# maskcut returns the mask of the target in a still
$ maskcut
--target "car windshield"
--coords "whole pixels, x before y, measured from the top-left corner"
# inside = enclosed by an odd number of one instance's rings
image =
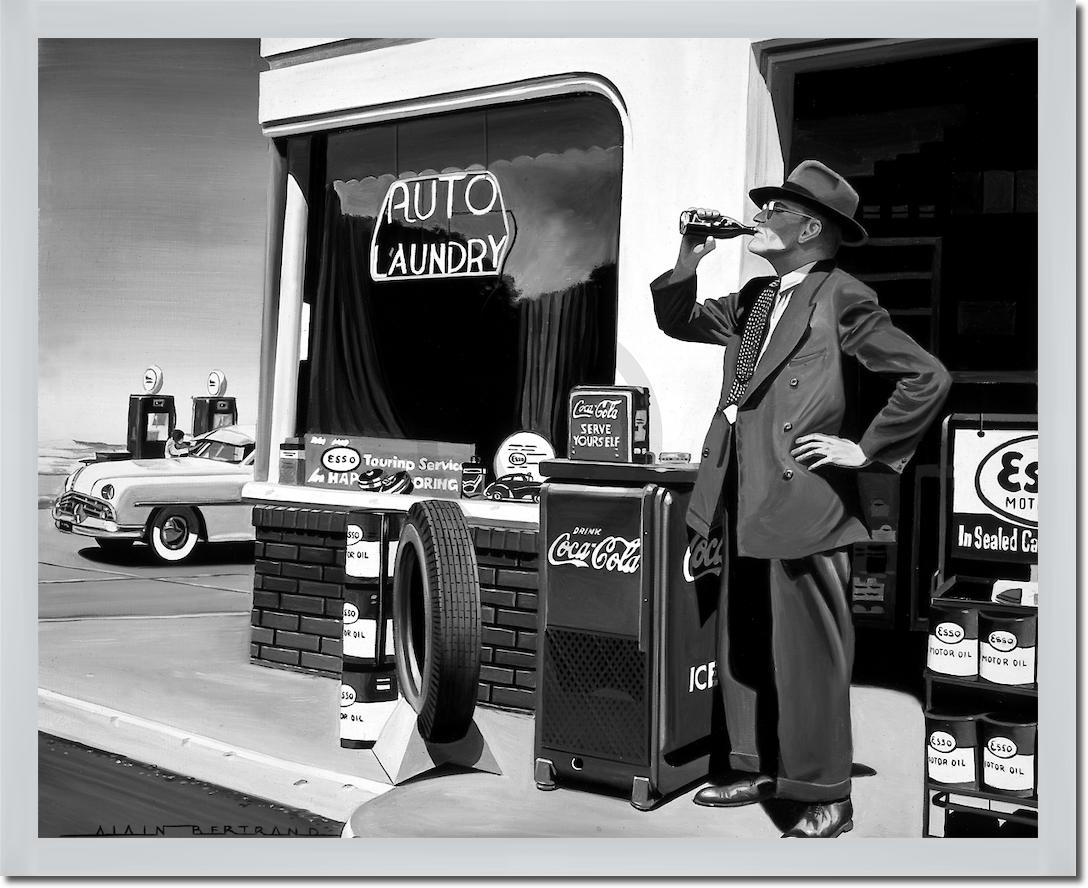
[[[207,438],[196,442],[189,451],[189,456],[194,457],[231,463],[241,463],[253,449],[254,444],[240,445],[231,444]]]

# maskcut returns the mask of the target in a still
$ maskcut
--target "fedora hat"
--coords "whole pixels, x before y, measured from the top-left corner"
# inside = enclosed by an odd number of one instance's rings
[[[855,246],[863,244],[867,239],[867,232],[853,217],[859,202],[858,193],[843,177],[819,161],[807,160],[800,163],[790,174],[782,186],[766,186],[753,189],[749,192],[751,198],[759,207],[776,197],[792,200],[822,213],[838,224],[842,231],[844,245]]]

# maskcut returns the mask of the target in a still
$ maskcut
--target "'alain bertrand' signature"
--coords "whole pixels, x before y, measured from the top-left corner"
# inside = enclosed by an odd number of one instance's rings
[[[95,832],[69,835],[64,837],[186,837],[203,836],[226,837],[339,837],[338,824],[331,823],[324,826],[291,827],[272,825],[220,824],[166,824],[158,825],[136,824],[121,824],[99,825]]]

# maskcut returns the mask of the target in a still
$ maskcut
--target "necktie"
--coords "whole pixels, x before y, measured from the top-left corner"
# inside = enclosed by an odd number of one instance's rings
[[[776,277],[769,282],[758,295],[747,316],[745,322],[735,376],[727,400],[727,406],[737,404],[744,395],[755,368],[770,312],[782,280]]]

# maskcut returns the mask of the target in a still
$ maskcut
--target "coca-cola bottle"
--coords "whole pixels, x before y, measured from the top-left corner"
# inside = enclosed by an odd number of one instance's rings
[[[695,210],[689,209],[681,212],[679,227],[681,235],[704,236],[710,236],[719,239],[727,239],[743,235],[755,235],[755,229],[746,226],[730,217],[722,216],[713,217],[700,214]]]

